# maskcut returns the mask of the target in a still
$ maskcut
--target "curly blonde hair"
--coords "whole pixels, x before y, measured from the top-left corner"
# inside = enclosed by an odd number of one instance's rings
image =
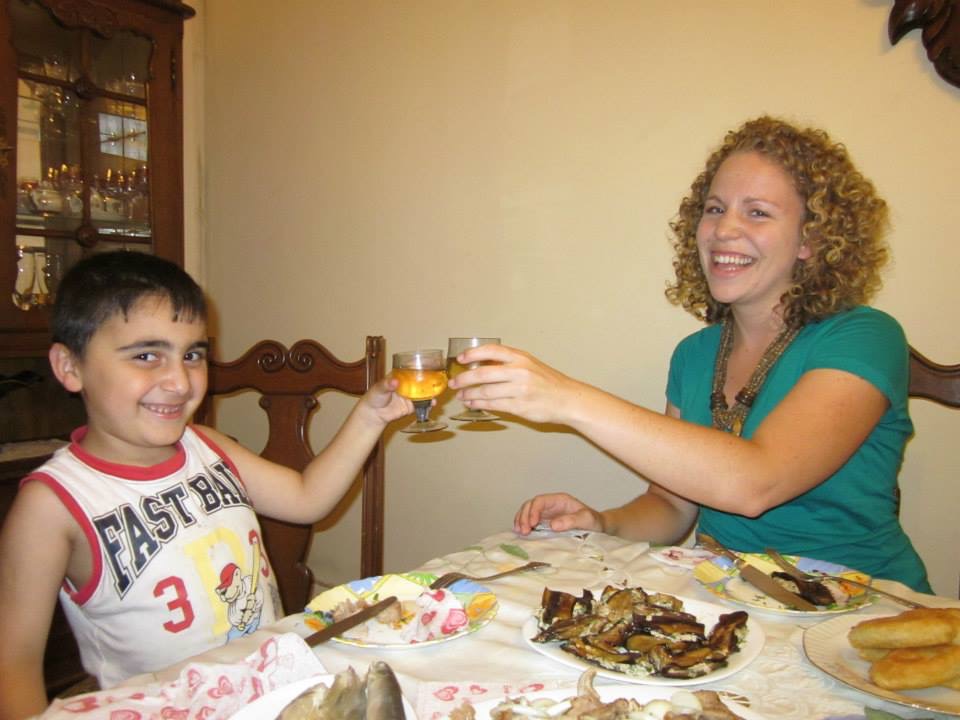
[[[782,315],[788,327],[799,327],[868,301],[881,286],[880,270],[887,261],[889,252],[883,239],[889,222],[886,202],[876,194],[873,184],[854,167],[843,144],[834,143],[822,129],[801,129],[779,119],[764,116],[750,121],[727,134],[721,147],[712,153],[680,206],[678,216],[669,224],[673,234],[675,282],[665,290],[669,302],[679,305],[699,319],[711,324],[721,322],[729,313],[729,306],[712,299],[699,258],[696,233],[712,180],[724,160],[735,152],[758,152],[780,165],[791,177],[806,207],[801,233],[812,254],[809,259],[795,263],[792,286],[781,298]]]

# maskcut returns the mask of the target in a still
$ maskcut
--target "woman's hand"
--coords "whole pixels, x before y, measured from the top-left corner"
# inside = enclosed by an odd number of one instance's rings
[[[576,408],[583,385],[548,366],[528,353],[502,345],[486,345],[467,350],[458,356],[458,361],[465,366],[475,363],[489,363],[467,371],[450,380],[449,386],[457,391],[457,398],[468,408],[505,412],[536,422],[569,423],[570,416]]]
[[[514,517],[514,531],[526,536],[542,521],[548,521],[551,530],[558,532],[575,529],[599,532],[605,532],[604,520],[601,514],[578,499],[566,493],[550,493],[536,496],[524,502]]]

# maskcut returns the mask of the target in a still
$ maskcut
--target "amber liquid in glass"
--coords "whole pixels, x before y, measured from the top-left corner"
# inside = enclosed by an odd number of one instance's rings
[[[455,358],[449,358],[448,361],[447,373],[449,378],[453,378],[466,371],[475,369],[482,366],[497,364],[493,361],[477,362],[465,366],[457,362]]]
[[[453,378],[466,371],[475,369],[482,366],[498,364],[494,361],[487,361],[471,363],[468,365],[463,365],[457,361],[455,357],[449,357],[447,361],[447,372],[449,377]],[[499,419],[498,417],[483,410],[465,410],[459,414],[452,416],[453,419],[465,421],[490,421]]]
[[[428,400],[436,397],[447,387],[447,374],[442,370],[435,370],[400,368],[392,370],[392,375],[398,379],[400,383],[396,391],[401,396],[413,400]]]

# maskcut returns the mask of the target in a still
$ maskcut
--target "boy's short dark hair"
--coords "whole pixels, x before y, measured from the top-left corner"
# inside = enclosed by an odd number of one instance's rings
[[[203,291],[190,275],[173,262],[138,251],[119,250],[92,254],[82,259],[68,270],[57,290],[51,321],[53,341],[61,343],[76,355],[82,357],[92,335],[109,319],[119,313],[125,317],[131,308],[142,298],[153,296],[168,299],[172,306],[175,320],[207,320],[207,308]]]

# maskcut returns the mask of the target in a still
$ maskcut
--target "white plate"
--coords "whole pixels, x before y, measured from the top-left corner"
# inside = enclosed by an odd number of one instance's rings
[[[536,643],[531,640],[538,632],[537,617],[528,618],[521,630],[525,642],[538,653],[564,664],[581,670],[592,669],[596,671],[597,676],[623,682],[644,685],[671,686],[694,685],[720,680],[734,674],[745,667],[759,655],[765,643],[765,635],[760,625],[751,618],[747,621],[748,634],[738,652],[733,653],[728,659],[728,664],[724,667],[697,678],[671,678],[654,675],[631,676],[595,665],[561,649],[559,642],[543,643]],[[707,633],[714,626],[721,615],[729,613],[729,609],[718,605],[677,596],[683,603],[683,610],[696,616],[697,620],[704,625]]]
[[[435,639],[417,642],[395,641],[374,641],[364,636],[364,632],[376,630],[387,635],[399,637],[400,633],[372,619],[335,637],[333,641],[356,646],[397,649],[414,649],[459,638],[475,632],[492,620],[498,611],[499,605],[494,594],[484,586],[469,580],[459,580],[447,589],[462,605],[467,617],[467,625],[456,631]],[[429,573],[413,572],[370,577],[353,581],[326,591],[316,597],[307,605],[306,624],[313,629],[320,629],[333,621],[329,614],[338,604],[348,601],[355,602],[362,600],[372,604],[383,598],[393,595],[400,601],[413,600],[422,594],[437,576]]]
[[[693,570],[697,565],[704,561],[713,559],[715,555],[709,551],[698,547],[670,546],[650,548],[649,554],[652,558],[665,564],[689,570]]]
[[[708,590],[719,598],[764,611],[778,614],[804,616],[837,614],[850,612],[872,602],[874,597],[864,588],[847,585],[846,589],[851,595],[846,603],[824,606],[816,611],[796,610],[785,605],[763,593],[739,577],[739,572],[728,558],[715,556],[694,566],[694,577]],[[840,565],[814,559],[794,556],[784,557],[804,572],[846,576],[864,583],[870,583],[870,576]],[[746,561],[768,575],[781,569],[764,553],[737,553]]]
[[[660,688],[651,687],[615,685],[596,685],[595,689],[603,702],[611,702],[619,698],[634,699],[641,703],[646,703],[656,699],[670,700],[671,691]],[[555,700],[562,700],[576,694],[576,690],[568,689],[557,689],[522,695],[530,700],[545,698]],[[728,708],[745,720],[764,720],[764,718],[748,708],[728,700],[721,695],[721,699]],[[491,710],[506,698],[498,698],[474,705],[477,720],[489,720]],[[513,698],[520,697],[520,694],[508,696]]]
[[[274,720],[281,711],[297,696],[308,689],[323,682],[329,689],[333,682],[336,675],[324,674],[296,681],[275,690],[263,696],[233,715],[231,720]],[[417,720],[413,707],[403,698],[406,720]]]
[[[960,716],[960,691],[940,687],[898,692],[877,687],[869,679],[869,663],[861,658],[847,640],[848,632],[853,626],[866,619],[895,615],[891,613],[885,615],[861,615],[836,617],[806,629],[803,635],[804,652],[811,663],[827,674],[856,689],[895,703],[919,709]]]

